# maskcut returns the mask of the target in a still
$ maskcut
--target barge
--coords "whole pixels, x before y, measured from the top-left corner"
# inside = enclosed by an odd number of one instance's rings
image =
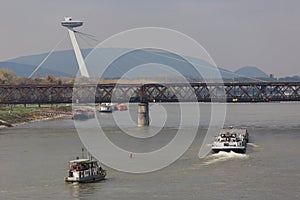
[[[219,135],[216,136],[214,141],[212,145],[212,152],[215,153],[222,151],[230,152],[231,151],[238,153],[244,153],[246,152],[247,144],[249,141],[249,135],[247,129],[241,128],[236,128],[230,127],[228,128],[222,129],[219,134]]]

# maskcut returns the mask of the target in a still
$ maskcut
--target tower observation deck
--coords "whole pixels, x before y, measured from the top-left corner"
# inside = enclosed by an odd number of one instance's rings
[[[76,20],[72,20],[72,18],[70,17],[65,17],[65,21],[63,21],[62,20],[61,25],[68,28],[72,28],[79,27],[83,25],[83,22],[81,21]]]

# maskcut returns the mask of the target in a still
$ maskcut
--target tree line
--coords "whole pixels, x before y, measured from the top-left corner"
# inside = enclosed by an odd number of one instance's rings
[[[28,78],[20,77],[16,76],[12,70],[4,68],[1,68],[0,71],[0,84],[3,85],[19,85],[38,84],[73,84],[74,82],[74,78],[64,77],[55,77],[55,76],[51,74],[47,74],[46,77],[40,77],[38,74],[36,77],[32,78]]]

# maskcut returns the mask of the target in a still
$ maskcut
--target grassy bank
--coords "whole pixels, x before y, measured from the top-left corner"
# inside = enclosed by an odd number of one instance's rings
[[[27,106],[21,105],[0,105],[0,122],[10,124],[15,124],[20,123],[47,118],[56,116],[57,115],[65,113],[70,113],[71,111],[71,106],[69,105],[63,104],[60,104],[56,105],[25,105]]]

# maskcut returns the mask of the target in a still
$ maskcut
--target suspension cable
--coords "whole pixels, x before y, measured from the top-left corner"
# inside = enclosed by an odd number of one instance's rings
[[[35,69],[28,77],[28,78],[32,78],[32,77],[39,69],[45,62],[48,58],[54,51],[66,38],[65,36],[64,38],[57,43],[54,47],[47,55],[42,61]]]

